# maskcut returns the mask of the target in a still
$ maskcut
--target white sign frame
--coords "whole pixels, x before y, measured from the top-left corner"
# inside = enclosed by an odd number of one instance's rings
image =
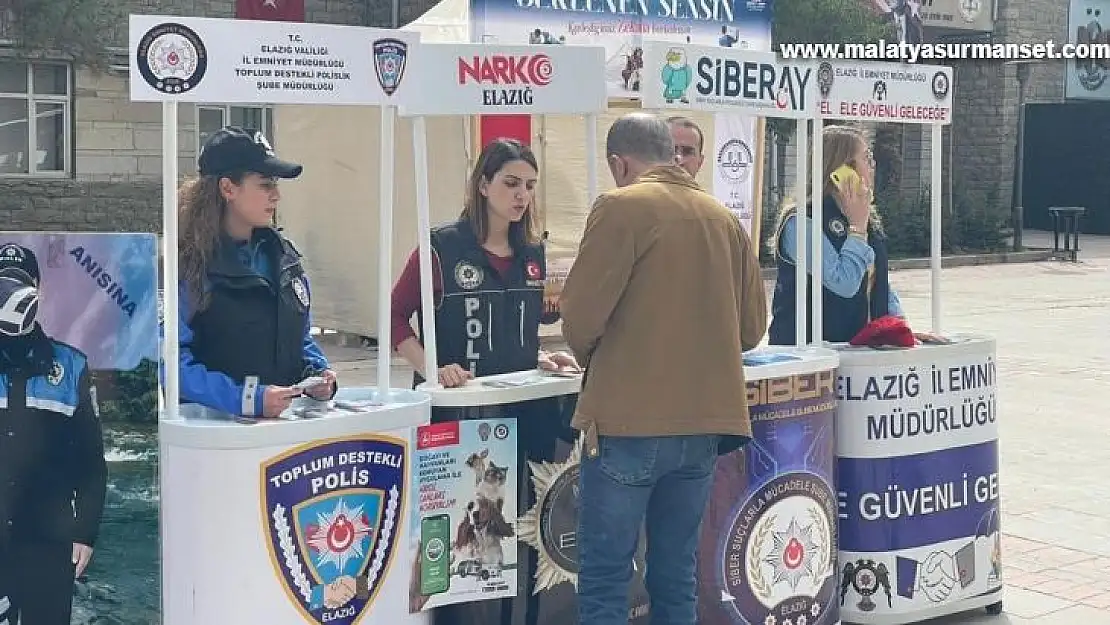
[[[467,44],[421,44],[414,55],[421,69],[438,62],[438,70],[429,72],[414,91],[429,95],[399,108],[400,116],[413,118],[414,169],[416,178],[422,323],[421,332],[425,356],[425,381],[420,388],[430,391],[439,388],[431,256],[431,232],[426,120],[427,116],[462,116],[486,114],[580,114],[586,116],[587,180],[587,200],[593,203],[598,191],[596,163],[597,151],[597,115],[608,108],[604,67],[604,48],[598,46],[494,45],[471,43]],[[447,72],[459,72],[459,59],[476,55],[486,58],[501,57],[547,57],[550,65],[544,71],[546,83],[542,87],[558,93],[557,97],[538,97],[528,106],[512,105],[492,110],[472,98],[474,88],[462,85],[457,74],[453,83],[449,74],[445,76],[442,62],[456,60],[447,64]],[[532,87],[520,80],[518,90]],[[559,69],[570,67],[565,71],[568,78],[563,79]]]
[[[816,63],[806,60],[782,60],[773,52],[677,43],[653,40],[644,42],[644,69],[642,73],[641,100],[643,108],[693,111],[738,113],[756,116],[803,120],[812,120],[817,113]],[[677,86],[665,86],[663,76],[668,68],[668,54],[672,52],[683,55],[683,64],[677,71],[690,70],[683,87],[680,79]],[[715,88],[713,93],[701,93],[707,72],[712,72],[713,79],[709,86]],[[739,92],[734,94],[720,92],[720,82],[734,83]],[[666,89],[673,90],[674,98],[666,98]],[[729,68],[736,68],[737,74],[729,76]]]
[[[941,278],[942,260],[942,208],[943,126],[951,124],[954,98],[954,69],[948,66],[874,62],[822,61],[818,67],[817,77],[821,100],[819,110],[821,119],[835,120],[926,125],[931,127],[930,148],[930,264],[931,292],[930,296],[932,332],[940,335],[942,323]],[[903,83],[891,95],[891,80],[898,80]],[[946,114],[940,119],[935,119],[937,109],[946,109]],[[881,96],[881,104],[874,103]],[[893,117],[884,113],[897,113]],[[853,109],[861,114],[852,114]],[[934,118],[929,118],[930,110]]]

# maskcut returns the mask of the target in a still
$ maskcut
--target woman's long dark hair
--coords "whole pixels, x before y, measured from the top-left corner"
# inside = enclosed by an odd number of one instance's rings
[[[482,183],[490,184],[495,176],[507,164],[514,161],[525,161],[538,172],[538,163],[531,148],[517,140],[508,138],[498,138],[489,143],[482,151],[468,181],[464,206],[460,217],[471,223],[478,241],[484,243],[489,235],[489,223],[487,199],[481,192]],[[535,202],[533,198],[520,220],[510,224],[509,239],[513,242],[533,245],[540,242],[540,234],[535,213]]]
[[[241,183],[242,175],[229,176],[201,176],[186,181],[178,190],[179,236],[179,275],[185,286],[187,300],[194,314],[207,308],[208,299],[205,284],[208,266],[217,251],[227,206],[219,187],[219,178],[227,177],[237,184]]]

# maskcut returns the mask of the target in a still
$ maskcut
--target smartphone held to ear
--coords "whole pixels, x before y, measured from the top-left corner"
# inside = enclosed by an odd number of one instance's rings
[[[830,173],[829,178],[832,183],[841,191],[845,191],[850,188],[859,188],[862,182],[857,171],[846,163]]]

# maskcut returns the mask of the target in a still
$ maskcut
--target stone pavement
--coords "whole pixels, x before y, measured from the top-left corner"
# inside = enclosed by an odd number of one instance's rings
[[[1051,262],[947,268],[942,281],[944,330],[978,332],[992,335],[997,339],[1001,426],[1001,474],[1003,546],[1004,615],[992,616],[980,611],[929,621],[930,625],[1082,625],[1110,625],[1110,436],[1104,418],[1110,417],[1106,399],[1110,381],[1110,240],[1085,237],[1080,263]],[[906,270],[891,274],[912,325],[923,330],[929,325],[929,276],[926,270]],[[367,360],[368,350],[327,347],[346,383],[374,384],[374,363]],[[399,367],[391,375],[396,386],[408,386],[412,373]]]

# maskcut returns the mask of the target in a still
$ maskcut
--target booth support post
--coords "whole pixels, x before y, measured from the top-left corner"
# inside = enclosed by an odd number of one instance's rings
[[[179,413],[179,396],[178,319],[179,302],[178,279],[178,222],[176,205],[178,169],[178,105],[176,100],[167,100],[162,102],[162,151],[163,169],[162,173],[163,219],[163,325],[162,354],[164,365],[165,418],[176,419]]]
[[[824,237],[823,232],[823,194],[824,182],[823,159],[823,119],[816,115],[812,121],[813,130],[811,154],[812,178],[812,212],[810,226],[811,262],[812,269],[810,318],[812,325],[811,344],[819,345],[823,344],[823,280],[822,257]],[[796,288],[802,292],[802,283]]]
[[[588,114],[585,116],[586,122],[586,141],[588,157],[587,176],[587,205],[592,206],[598,195],[598,176],[596,159],[597,147],[597,114]]]
[[[395,107],[386,105],[380,108],[380,127],[379,228],[378,293],[378,361],[377,372],[379,397],[383,403],[388,402],[391,395],[391,362],[392,348],[390,283],[392,279],[391,263],[393,234],[394,172],[394,154]]]
[[[799,118],[796,122],[796,130],[798,162],[796,169],[795,204],[796,208],[795,219],[796,244],[795,249],[795,298],[796,334],[795,345],[802,346],[807,344],[807,291],[805,287],[807,283],[807,260],[806,239],[807,229],[804,228],[803,219],[806,215],[807,194],[807,170],[805,166],[809,153],[808,141],[809,121]]]
[[[425,357],[425,383],[431,388],[439,388],[436,346],[436,335],[432,267],[430,237],[431,226],[430,219],[430,198],[428,184],[428,166],[426,120],[424,116],[415,116],[413,120],[414,177],[416,181],[420,277],[421,287],[421,332]]]
[[[930,298],[932,319],[932,333],[941,333],[941,286],[940,282],[942,263],[942,218],[941,195],[943,156],[942,150],[943,128],[941,124],[933,123],[931,127],[931,142],[930,146],[931,156],[931,191],[930,195],[931,207],[931,256],[930,260],[931,278],[931,294]]]

